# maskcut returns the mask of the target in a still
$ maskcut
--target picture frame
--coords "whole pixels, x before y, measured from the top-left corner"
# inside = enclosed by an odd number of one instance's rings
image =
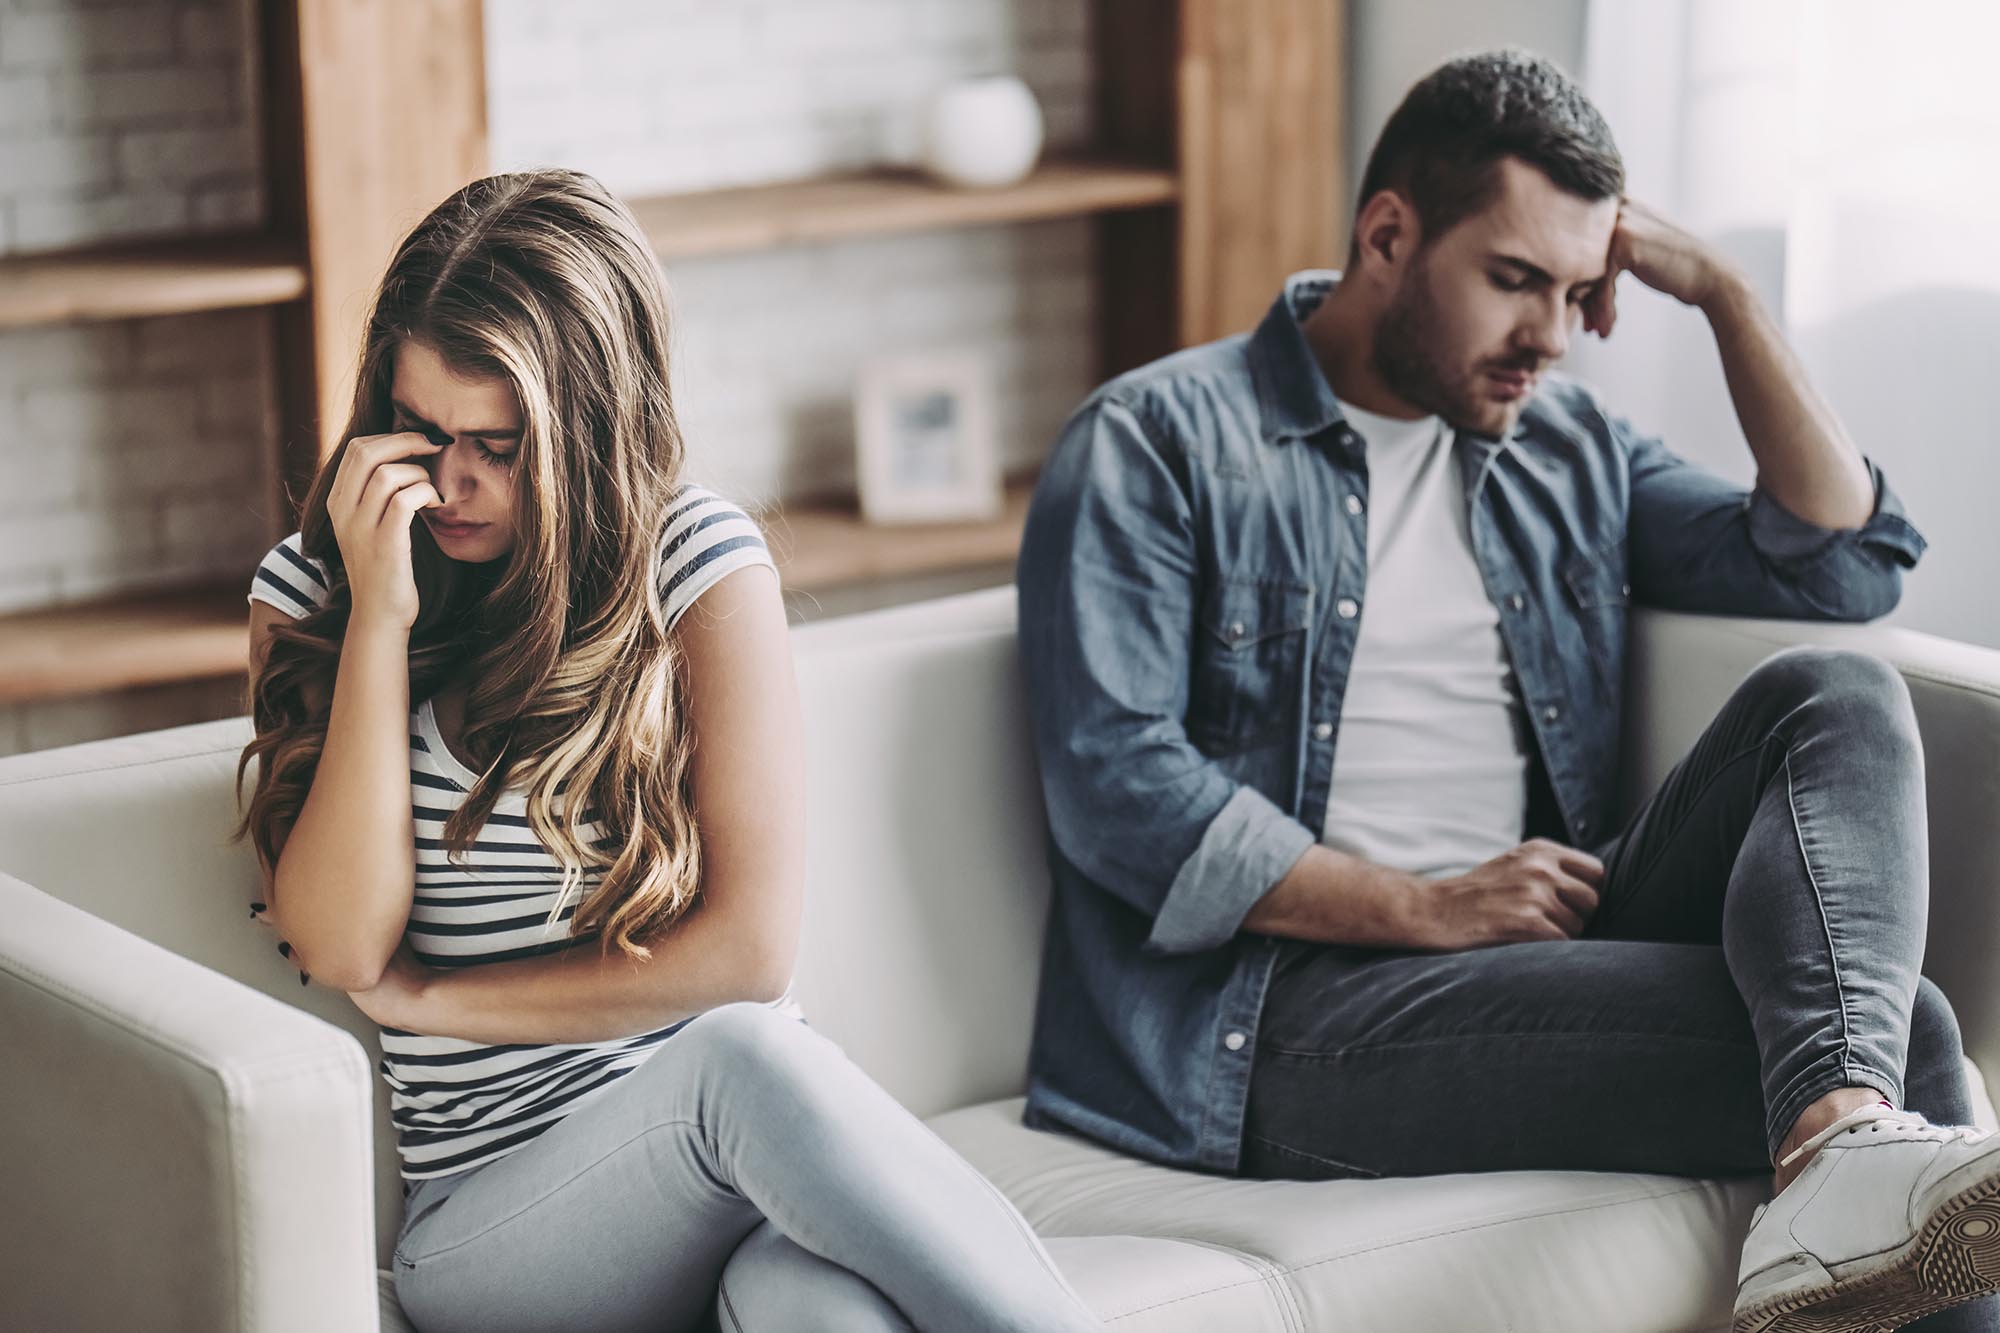
[[[859,375],[855,402],[857,469],[862,515],[867,522],[885,524],[935,523],[992,519],[1002,511],[1003,491],[994,420],[994,389],[991,365],[982,353],[969,349],[946,349],[878,358],[866,364]]]

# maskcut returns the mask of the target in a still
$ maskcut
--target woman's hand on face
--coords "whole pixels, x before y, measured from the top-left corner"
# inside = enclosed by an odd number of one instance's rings
[[[372,1020],[385,1026],[416,1030],[421,1022],[418,1017],[426,987],[437,973],[418,961],[408,943],[404,940],[390,957],[376,985],[368,990],[347,992],[351,999]]]
[[[345,566],[352,596],[351,620],[369,619],[407,631],[414,623],[419,609],[411,556],[411,525],[419,509],[443,506],[427,468],[418,463],[396,461],[414,456],[429,457],[443,447],[415,432],[350,439],[328,496],[328,511]]]

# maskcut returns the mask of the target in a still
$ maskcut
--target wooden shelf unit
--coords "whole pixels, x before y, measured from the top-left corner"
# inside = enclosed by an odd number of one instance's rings
[[[1286,272],[1338,261],[1345,184],[1339,89],[1343,45],[1341,0],[1172,0],[1092,0],[1098,134],[1091,158],[1050,160],[1020,185],[989,190],[942,189],[907,173],[879,172],[632,201],[663,261],[920,230],[1088,215],[1097,229],[1100,378],[1255,323]],[[259,236],[207,236],[0,260],[0,328],[262,305],[275,306],[281,432],[275,539],[296,524],[287,506],[338,442],[368,299],[400,234],[440,198],[488,170],[482,0],[356,5],[350,0],[271,0],[258,6],[269,224]],[[236,673],[244,668],[248,572],[219,585],[0,617],[0,705]],[[789,588],[805,591],[989,564],[1014,556],[1028,493],[1017,483],[1000,520],[977,524],[878,529],[842,505],[797,505],[765,517]]]

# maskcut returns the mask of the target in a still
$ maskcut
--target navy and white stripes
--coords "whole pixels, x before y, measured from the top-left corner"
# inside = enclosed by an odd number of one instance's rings
[[[497,1159],[543,1132],[650,1057],[679,1025],[599,1043],[492,1045],[381,1028],[382,1074],[389,1087],[403,1174],[409,1181],[446,1175]],[[568,927],[578,896],[549,924],[562,869],[527,824],[524,794],[506,790],[460,862],[447,861],[442,844],[443,825],[479,777],[445,745],[428,699],[411,710],[410,767],[415,833],[415,890],[406,939],[427,965],[447,968],[533,956],[572,947]],[[772,562],[757,526],[743,511],[708,491],[689,487],[676,499],[663,535],[659,584],[669,626],[721,578],[741,568]],[[328,594],[325,568],[303,555],[295,533],[265,556],[248,594],[296,618],[321,605]],[[603,836],[594,821],[581,826],[586,840]],[[796,1015],[797,1005],[788,994],[774,1005]],[[580,887],[586,896],[599,879],[593,872]]]

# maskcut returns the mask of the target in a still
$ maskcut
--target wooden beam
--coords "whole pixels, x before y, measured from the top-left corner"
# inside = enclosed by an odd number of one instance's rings
[[[1156,0],[1095,0],[1093,45],[1099,151],[1174,173],[1178,187],[1178,122],[1175,108],[1178,30],[1175,7]],[[1104,216],[1096,223],[1099,278],[1098,379],[1105,379],[1166,354],[1183,345],[1179,335],[1179,209],[1163,208]]]
[[[1341,0],[1181,0],[1182,40],[1178,81],[1181,220],[1179,333],[1184,345],[1205,341],[1254,327],[1291,271],[1337,265],[1344,251],[1346,185],[1342,123],[1343,30]]]
[[[303,170],[294,201],[304,227],[312,289],[310,318],[319,457],[337,448],[350,411],[354,371],[370,303],[396,245],[428,211],[461,186],[488,173],[482,5],[479,0],[291,0],[275,7],[295,18],[298,124]]]
[[[306,254],[307,218],[305,203],[304,135],[297,4],[292,0],[268,0],[259,7],[260,25],[257,37],[268,225],[274,234],[290,238],[302,256]],[[267,543],[274,544],[298,527],[299,509],[315,475],[319,456],[319,385],[313,338],[313,303],[309,294],[278,309],[273,317],[273,359],[278,435],[265,503]]]

